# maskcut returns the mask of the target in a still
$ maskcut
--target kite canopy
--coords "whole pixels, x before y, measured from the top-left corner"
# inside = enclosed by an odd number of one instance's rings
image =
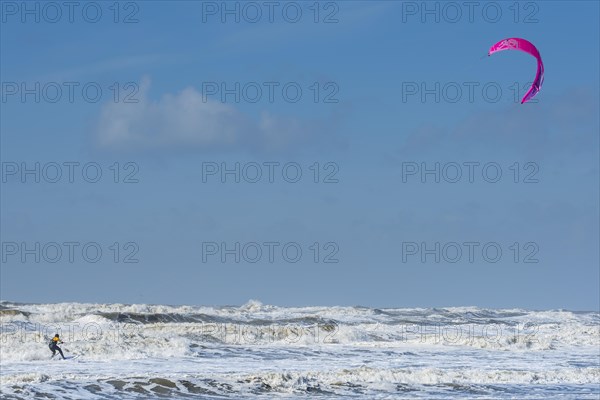
[[[540,90],[542,86],[544,78],[544,68],[540,53],[536,47],[530,42],[521,38],[509,38],[498,42],[491,47],[488,53],[488,56],[500,51],[507,50],[517,50],[522,51],[533,56],[537,59],[537,72],[532,85],[528,91],[522,99],[521,104],[525,103],[535,96]]]

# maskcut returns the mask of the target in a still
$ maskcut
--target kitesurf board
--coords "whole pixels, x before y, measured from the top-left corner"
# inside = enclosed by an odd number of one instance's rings
[[[75,359],[79,357],[79,355],[75,355],[73,356],[65,356],[64,360],[71,360]]]

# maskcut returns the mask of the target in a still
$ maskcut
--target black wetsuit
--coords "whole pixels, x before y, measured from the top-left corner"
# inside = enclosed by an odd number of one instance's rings
[[[53,352],[52,357],[54,357],[56,353],[56,351],[58,351],[62,358],[65,359],[64,355],[62,351],[58,345],[58,342],[53,340],[49,343],[49,349]]]

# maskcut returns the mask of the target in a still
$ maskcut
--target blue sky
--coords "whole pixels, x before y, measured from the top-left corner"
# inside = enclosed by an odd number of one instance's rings
[[[274,3],[271,22],[267,2],[225,3],[240,15],[222,13],[223,2],[121,2],[83,2],[70,13],[61,3],[2,2],[1,36],[1,232],[2,236],[1,299],[28,302],[69,301],[188,304],[241,304],[252,298],[276,305],[356,305],[391,307],[477,306],[597,310],[599,306],[599,6],[597,2],[477,2],[472,12],[459,2],[350,1]],[[535,74],[535,59],[517,51],[486,56],[489,46],[506,37],[523,37],[537,45],[546,67],[544,87],[531,104],[518,104]],[[239,165],[239,176],[222,174]],[[438,167],[439,177],[421,171]]]

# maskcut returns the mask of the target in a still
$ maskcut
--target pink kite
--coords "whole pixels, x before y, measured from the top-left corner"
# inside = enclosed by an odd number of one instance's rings
[[[488,57],[499,51],[508,50],[519,50],[534,56],[537,60],[537,72],[532,85],[528,91],[522,99],[521,104],[525,103],[535,96],[540,90],[542,86],[544,78],[544,68],[540,53],[532,43],[522,38],[507,38],[493,45],[488,52]]]

